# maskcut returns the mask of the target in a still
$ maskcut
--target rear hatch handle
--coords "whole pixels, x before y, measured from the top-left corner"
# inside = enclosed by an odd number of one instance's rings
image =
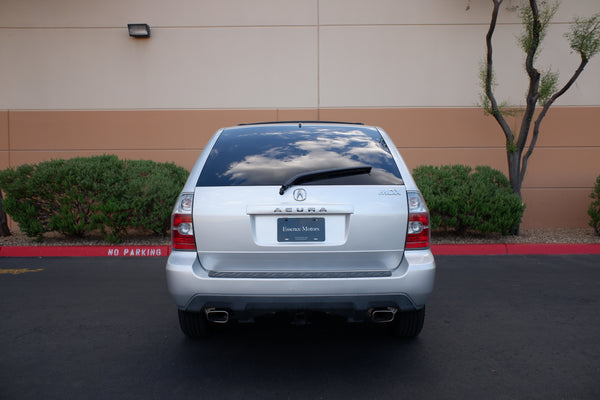
[[[286,181],[281,187],[279,191],[279,195],[283,195],[287,189],[293,186],[309,182],[333,178],[334,178],[365,174],[370,174],[372,167],[370,166],[359,166],[361,167],[340,168],[320,170],[302,173],[295,176]]]

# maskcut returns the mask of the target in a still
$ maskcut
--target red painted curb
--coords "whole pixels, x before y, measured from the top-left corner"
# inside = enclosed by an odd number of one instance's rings
[[[8,246],[0,247],[0,257],[100,257],[164,257],[170,254],[171,247],[167,245],[161,246],[13,246]]]
[[[516,255],[523,254],[542,254],[557,255],[580,254],[600,254],[600,244],[508,244],[507,246],[508,254],[512,254]]]
[[[436,255],[558,255],[581,254],[600,254],[600,244],[466,244],[462,245],[444,244],[432,245],[432,252]]]
[[[446,244],[439,244],[437,245],[432,245],[432,252],[436,255],[503,255],[507,254],[506,244],[478,244],[474,245],[466,244],[462,245]]]
[[[157,246],[122,246],[8,246],[0,247],[0,257],[167,257],[170,253],[171,247],[167,245]],[[598,244],[463,244],[444,244],[432,245],[432,252],[436,255],[557,255],[580,254],[600,254],[600,243]]]

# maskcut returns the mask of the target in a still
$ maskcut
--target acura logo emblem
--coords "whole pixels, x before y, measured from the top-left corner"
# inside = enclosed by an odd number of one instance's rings
[[[295,189],[293,193],[293,198],[297,201],[302,201],[306,200],[307,194],[306,196],[306,191],[303,189]]]

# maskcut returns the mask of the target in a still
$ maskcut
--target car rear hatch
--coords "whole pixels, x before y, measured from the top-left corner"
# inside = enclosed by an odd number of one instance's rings
[[[402,259],[407,229],[407,198],[404,186],[315,186],[293,186],[282,195],[278,193],[279,188],[271,186],[197,187],[194,194],[193,219],[196,247],[201,264],[212,276],[229,277],[267,277],[288,276],[293,277],[386,276],[399,265]]]
[[[389,274],[402,261],[407,229],[407,193],[396,162],[381,132],[376,128],[350,124],[295,123],[291,124],[264,124],[227,128],[217,134],[200,173],[194,191],[192,217],[196,248],[202,266],[213,276],[295,276],[299,277],[354,276],[379,276]]]

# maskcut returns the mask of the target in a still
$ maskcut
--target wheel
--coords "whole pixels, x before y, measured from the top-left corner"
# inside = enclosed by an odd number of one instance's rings
[[[422,309],[405,312],[398,312],[392,322],[392,332],[394,336],[401,337],[417,337],[422,330],[424,324],[425,312],[425,307],[421,308]]]
[[[211,327],[205,316],[203,312],[193,312],[181,310],[178,310],[179,320],[180,327],[185,335],[191,338],[200,338],[209,336],[211,332]]]

